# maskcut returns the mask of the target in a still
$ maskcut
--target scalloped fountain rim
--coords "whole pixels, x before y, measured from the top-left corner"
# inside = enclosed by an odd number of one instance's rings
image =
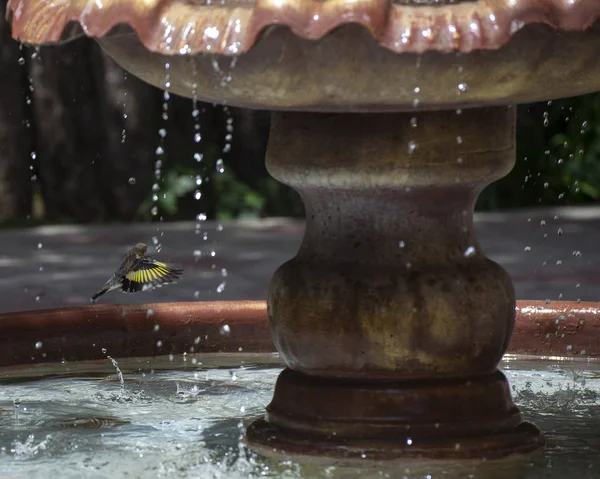
[[[320,39],[334,29],[347,23],[358,23],[367,28],[380,45],[397,53],[434,51],[447,52],[455,51],[465,53],[480,49],[499,49],[518,31],[528,24],[546,24],[558,30],[579,31],[587,29],[600,18],[600,2],[596,0],[481,0],[439,5],[401,5],[389,0],[228,0],[213,4],[208,0],[201,4],[192,0],[8,0],[7,17],[12,20],[12,37],[25,43],[36,44],[59,42],[66,27],[73,22],[78,22],[88,37],[103,37],[116,26],[126,24],[132,27],[147,50],[166,55],[190,55],[200,53],[235,55],[243,53],[250,49],[264,29],[274,25],[286,25],[298,36],[312,40]]]

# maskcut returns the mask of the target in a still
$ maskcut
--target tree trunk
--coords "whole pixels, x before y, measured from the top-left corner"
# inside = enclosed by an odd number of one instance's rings
[[[156,118],[159,113],[157,90],[130,76],[125,79],[125,72],[104,55],[95,43],[88,39],[80,39],[63,46],[42,48],[40,61],[32,62],[32,73],[35,90],[35,119],[41,186],[48,219],[68,217],[78,222],[106,220],[131,220],[147,192],[151,181],[154,141],[156,134]],[[135,178],[135,183],[130,185],[129,178]]]
[[[31,173],[29,169],[29,161],[32,148],[32,137],[30,129],[26,128],[27,110],[25,95],[26,74],[25,67],[20,65],[19,60],[24,52],[19,51],[19,44],[11,39],[9,26],[5,19],[5,0],[0,0],[0,220],[24,218],[31,214],[32,200]]]

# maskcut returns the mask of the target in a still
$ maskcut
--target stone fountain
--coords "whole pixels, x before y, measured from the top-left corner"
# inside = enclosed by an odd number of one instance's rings
[[[286,364],[264,418],[251,425],[246,436],[251,446],[268,453],[386,459],[401,457],[458,458],[496,458],[537,449],[545,442],[537,427],[525,422],[512,401],[508,382],[496,368],[510,341],[515,319],[515,295],[509,274],[484,256],[474,234],[472,220],[475,198],[486,185],[510,172],[515,160],[515,105],[519,103],[576,95],[600,89],[600,3],[594,0],[271,0],[210,2],[113,0],[9,0],[9,13],[15,38],[34,45],[71,39],[74,21],[128,71],[161,88],[167,75],[173,93],[235,106],[274,110],[266,165],[273,176],[300,192],[306,207],[306,234],[298,255],[278,269],[272,281],[268,301],[269,324],[274,342]]]

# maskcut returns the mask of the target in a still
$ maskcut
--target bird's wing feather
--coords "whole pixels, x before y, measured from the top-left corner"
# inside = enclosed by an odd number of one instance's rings
[[[156,286],[168,283],[173,283],[183,274],[183,270],[169,267],[164,263],[155,260],[149,257],[144,257],[137,261],[129,272],[126,273],[123,279],[122,290],[128,292],[134,292],[142,290],[152,286]]]

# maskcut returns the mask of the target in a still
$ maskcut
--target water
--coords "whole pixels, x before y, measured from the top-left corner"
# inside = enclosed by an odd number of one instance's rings
[[[372,477],[445,479],[452,477],[479,479],[495,477],[528,479],[597,478],[600,473],[600,362],[568,362],[513,359],[504,361],[502,366],[511,384],[514,397],[526,419],[533,421],[545,431],[548,443],[544,451],[525,458],[478,465],[448,462],[442,466],[430,462],[382,464],[364,462],[364,466],[345,467],[339,464],[301,465],[289,460],[267,459],[252,452],[240,441],[246,426],[263,412],[271,398],[275,381],[282,367],[269,355],[240,355],[194,355],[196,367],[180,358],[166,365],[170,367],[188,367],[184,370],[150,372],[137,370],[146,360],[120,360],[125,376],[124,389],[107,363],[88,363],[86,374],[83,363],[71,363],[44,371],[52,376],[31,381],[23,378],[24,372],[13,370],[0,389],[0,469],[5,477],[47,478],[57,473],[60,477],[169,477],[232,478],[253,477],[304,478]],[[98,375],[99,366],[110,376]],[[59,377],[68,372],[72,377]]]

